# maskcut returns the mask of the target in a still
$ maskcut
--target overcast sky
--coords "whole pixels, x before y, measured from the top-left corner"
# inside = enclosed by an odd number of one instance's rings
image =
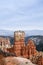
[[[43,0],[0,0],[0,29],[11,30],[37,30],[35,29],[39,30],[43,30]]]

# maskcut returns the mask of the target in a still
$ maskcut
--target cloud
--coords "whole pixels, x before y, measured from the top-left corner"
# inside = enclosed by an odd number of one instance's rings
[[[8,1],[4,0],[1,0],[0,3],[0,28],[7,29],[15,30],[14,29],[14,28],[17,29],[22,29],[20,28],[25,29],[38,29],[36,28],[41,29],[42,28],[43,30],[43,0],[6,0]]]

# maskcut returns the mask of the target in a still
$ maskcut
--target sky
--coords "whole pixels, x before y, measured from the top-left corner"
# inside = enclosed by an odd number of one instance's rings
[[[11,31],[18,30],[43,30],[43,0],[0,0],[0,29],[7,30],[13,30]]]

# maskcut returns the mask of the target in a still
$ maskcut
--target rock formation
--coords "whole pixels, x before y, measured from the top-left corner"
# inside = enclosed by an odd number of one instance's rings
[[[43,65],[43,56],[40,56],[38,59],[38,63],[36,64],[40,65]]]
[[[0,37],[0,49],[3,49],[1,50],[6,51],[6,48],[9,48],[11,43],[10,42],[9,38],[6,38]]]
[[[4,63],[4,65],[36,65],[34,64],[29,60],[25,58],[17,57],[8,57],[3,59]]]
[[[28,51],[29,58],[31,58],[31,57],[36,55],[37,52],[36,47],[33,41],[32,40],[28,40],[27,48],[29,49],[27,49]]]
[[[18,56],[30,59],[33,63],[35,63],[39,65],[43,65],[43,57],[42,56],[43,54],[41,52],[39,53],[36,49],[36,47],[33,40],[29,39],[26,46],[25,41],[25,35],[24,31],[15,31],[14,34],[14,45],[10,48],[8,48],[10,44],[9,39],[4,39],[6,38],[2,39],[4,38],[0,38],[0,47],[1,45],[0,49],[1,49],[7,52],[7,55],[11,56],[13,56],[13,54],[18,57]],[[8,64],[13,65],[15,64],[12,64],[12,62],[13,62],[11,58],[9,56],[8,60],[11,59],[11,63],[9,63],[9,62],[5,65],[10,65]],[[9,54],[10,51],[10,55]],[[7,49],[6,50],[6,48],[7,48]],[[5,54],[6,54],[6,53],[5,52]],[[6,61],[6,60],[5,59],[5,61]],[[27,63],[27,62],[26,61],[26,63]],[[42,55],[41,55],[41,54],[42,54]]]
[[[34,56],[37,54],[36,47],[33,41],[34,40],[28,40],[27,45],[25,45],[25,35],[24,31],[15,31],[14,34],[14,44],[12,48],[7,48],[7,50],[6,49],[6,47],[10,45],[9,39],[2,38],[4,39],[0,38],[0,45],[5,47],[2,47],[4,51],[5,51],[9,51],[8,52],[16,54],[16,56],[23,56],[23,57],[31,59],[33,55]]]
[[[16,55],[17,56],[22,56],[26,58],[31,58],[31,57],[36,55],[37,51],[36,52],[36,47],[33,41],[31,40],[30,39],[27,43],[27,45],[25,45],[25,35],[24,31],[16,31],[14,34],[14,44],[13,48],[14,52]]]
[[[14,34],[14,41],[15,39],[14,46],[14,52],[16,55],[17,56],[21,56],[21,50],[24,46],[25,41],[24,43],[25,38],[25,34],[24,31],[16,31]]]

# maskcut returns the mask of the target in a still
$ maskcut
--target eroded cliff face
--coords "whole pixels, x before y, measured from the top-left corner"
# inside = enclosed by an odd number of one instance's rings
[[[37,64],[39,65],[43,65],[43,57],[41,55],[38,59]]]
[[[28,50],[28,54],[31,58],[31,56],[35,56],[37,53],[36,47],[33,41],[32,40],[28,40],[28,45],[27,43]]]
[[[28,40],[27,45],[25,45],[25,33],[22,31],[16,31],[14,34],[14,40],[15,38],[14,47],[13,45],[14,52],[16,55],[17,56],[22,56],[26,58],[31,58],[31,57],[36,55],[37,53],[36,46],[35,46],[33,41],[32,40]]]
[[[11,52],[11,53],[15,53],[16,54],[16,56],[22,56],[27,58],[31,58],[32,56],[35,56],[37,52],[36,50],[36,46],[34,45],[34,42],[32,40],[28,40],[27,45],[25,45],[25,34],[24,31],[16,31],[14,32],[14,39],[15,41],[14,41],[14,44],[13,47],[10,48],[8,48],[10,44],[10,42],[9,39],[6,39],[6,38],[0,38],[0,45],[2,50],[6,52]],[[8,46],[8,47],[7,47]],[[7,48],[7,49],[6,48]]]
[[[11,39],[7,38],[0,37],[0,49],[4,51],[7,51],[6,48],[10,48],[11,42],[10,44],[10,40]]]
[[[29,39],[27,42],[27,46],[25,43],[25,33],[22,31],[16,31],[14,34],[14,41],[15,39],[14,44],[12,48],[7,48],[7,52],[14,53],[16,57],[17,56],[18,58],[18,56],[30,59],[33,63],[35,63],[39,65],[43,65],[43,58],[42,60],[43,57],[41,57],[38,55],[39,53],[36,49],[36,47],[33,40]],[[39,61],[40,59],[40,63]]]
[[[25,42],[24,43],[25,39],[25,35],[24,31],[16,31],[14,34],[14,38],[15,40],[13,48],[14,48],[14,52],[16,55],[17,56],[21,56],[22,55],[22,51],[21,53],[23,46],[24,48]]]

